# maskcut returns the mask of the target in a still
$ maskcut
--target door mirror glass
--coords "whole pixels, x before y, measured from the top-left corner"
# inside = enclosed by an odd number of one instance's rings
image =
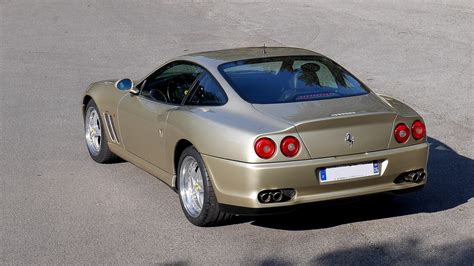
[[[122,79],[117,81],[115,84],[115,86],[118,90],[123,91],[131,90],[134,86],[133,81],[131,79],[125,78],[127,79]]]

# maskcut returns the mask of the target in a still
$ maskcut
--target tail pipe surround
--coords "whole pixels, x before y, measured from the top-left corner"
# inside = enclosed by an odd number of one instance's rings
[[[416,183],[420,183],[425,180],[426,174],[423,169],[419,169],[419,170],[412,171],[404,173],[398,176],[394,181],[394,183],[401,183],[405,182]]]
[[[296,193],[294,189],[276,189],[274,190],[267,190],[261,191],[258,195],[258,201],[265,204],[269,203],[273,203],[284,202],[289,200],[294,197]]]

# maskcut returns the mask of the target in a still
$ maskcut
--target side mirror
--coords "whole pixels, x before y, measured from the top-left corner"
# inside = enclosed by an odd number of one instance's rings
[[[115,86],[118,90],[125,91],[130,91],[130,93],[134,94],[138,94],[138,89],[134,87],[134,84],[132,80],[127,78],[123,79],[118,80],[115,84]]]

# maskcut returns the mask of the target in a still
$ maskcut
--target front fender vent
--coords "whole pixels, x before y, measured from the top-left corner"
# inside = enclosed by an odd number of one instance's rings
[[[115,143],[119,144],[120,142],[117,136],[114,124],[114,122],[112,117],[108,112],[104,113],[104,118],[107,130],[109,136],[111,141]]]

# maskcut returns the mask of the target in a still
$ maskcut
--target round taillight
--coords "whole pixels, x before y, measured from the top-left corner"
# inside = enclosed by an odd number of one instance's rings
[[[276,146],[274,142],[269,138],[264,137],[257,140],[254,147],[256,153],[260,158],[267,159],[271,158],[275,152],[276,148]]]
[[[299,152],[300,146],[298,139],[292,136],[288,136],[283,139],[280,146],[281,152],[287,157],[294,157]]]
[[[408,127],[405,124],[401,123],[395,127],[394,136],[398,143],[404,143],[408,140],[410,135],[410,131]]]
[[[419,140],[425,137],[426,135],[426,129],[424,123],[418,120],[416,120],[412,125],[411,129],[413,137],[415,140]]]

